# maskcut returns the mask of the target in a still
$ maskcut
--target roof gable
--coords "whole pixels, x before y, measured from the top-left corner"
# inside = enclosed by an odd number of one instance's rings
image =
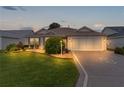
[[[78,31],[87,32],[97,32],[91,29],[86,26],[81,27],[83,28],[78,29]]]
[[[113,31],[113,33],[108,35],[113,36],[122,36],[123,35],[124,37],[124,26],[114,26],[112,27],[105,27],[103,31],[104,34],[107,28],[108,29],[109,29]],[[111,31],[107,30],[108,31],[110,32]],[[107,32],[106,31],[106,33],[107,33]]]
[[[102,33],[106,34],[107,36],[118,33],[119,32],[115,32],[117,31],[111,29],[107,27],[105,27],[102,31]]]

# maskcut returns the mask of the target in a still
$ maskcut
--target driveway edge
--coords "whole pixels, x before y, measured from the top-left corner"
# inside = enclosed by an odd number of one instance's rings
[[[76,55],[72,52],[73,58],[76,65],[80,74],[80,75],[76,84],[76,87],[87,87],[88,79],[88,75],[86,71],[82,65],[80,63]]]

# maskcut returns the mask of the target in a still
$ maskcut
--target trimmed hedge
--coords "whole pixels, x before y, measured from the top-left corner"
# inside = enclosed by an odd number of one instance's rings
[[[117,47],[116,49],[115,47],[114,53],[119,54],[120,54],[124,55],[124,48],[121,48]]]
[[[48,39],[47,40],[45,44],[45,52],[48,54],[59,54],[61,51],[61,46],[60,41],[62,40],[62,43],[63,47],[62,45],[64,51],[65,45],[63,41],[61,37],[51,37]]]

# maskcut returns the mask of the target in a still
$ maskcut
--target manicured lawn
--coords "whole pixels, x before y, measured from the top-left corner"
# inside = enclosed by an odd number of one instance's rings
[[[78,78],[79,73],[78,72],[74,64],[72,59],[61,59],[48,56],[44,54],[33,53],[29,52],[21,52],[17,53],[0,53],[0,86],[14,86],[31,87],[31,86],[33,87],[38,86],[36,87],[45,86],[43,87],[48,86],[46,87],[52,86],[75,86],[75,84]]]

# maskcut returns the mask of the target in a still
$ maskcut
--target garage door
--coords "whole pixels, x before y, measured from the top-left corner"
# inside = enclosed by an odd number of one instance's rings
[[[87,51],[102,51],[106,49],[106,45],[105,38],[100,36],[95,36],[93,37],[71,37],[67,40],[69,40],[68,45],[69,49],[72,50]]]

